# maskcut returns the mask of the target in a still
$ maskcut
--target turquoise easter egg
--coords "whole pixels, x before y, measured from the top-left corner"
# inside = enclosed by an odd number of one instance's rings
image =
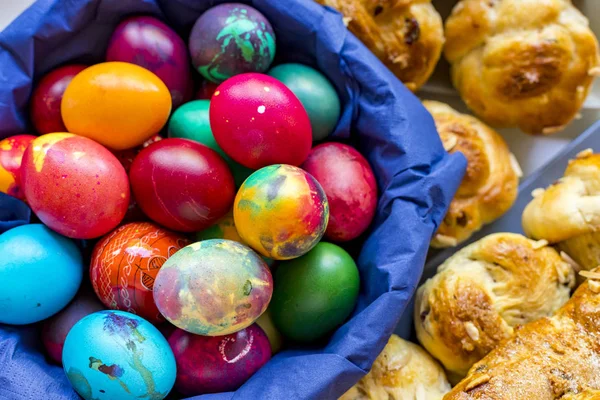
[[[69,332],[65,341],[62,355],[64,370],[73,388],[86,400],[127,400],[139,399],[160,400],[165,398],[173,387],[176,377],[176,362],[170,346],[160,331],[149,322],[138,316],[123,311],[107,310],[88,315],[75,324]]]
[[[0,235],[0,323],[19,325],[41,321],[57,313],[73,299],[81,283],[84,269],[81,253],[72,241],[58,234],[41,224],[31,224],[14,228]]]

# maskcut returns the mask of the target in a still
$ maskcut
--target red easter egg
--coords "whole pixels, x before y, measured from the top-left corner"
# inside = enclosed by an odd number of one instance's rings
[[[98,297],[106,307],[136,314],[152,322],[163,322],[164,318],[160,315],[153,298],[153,291],[154,281],[159,270],[168,258],[189,244],[188,240],[183,236],[146,222],[135,222],[121,226],[100,240],[96,245],[91,259],[90,272],[90,280]]]
[[[372,170],[367,160],[356,150],[352,147],[341,143],[324,143],[313,148],[310,153],[302,168],[315,177],[322,187],[329,201],[330,219],[324,236],[334,241],[347,241],[356,238],[368,228],[374,216],[377,203],[377,190],[376,181]]]
[[[232,77],[221,84],[214,93],[210,107],[210,124],[215,138],[220,147],[233,159],[248,168],[257,169],[274,164],[286,164],[298,166],[306,159],[312,145],[312,134],[309,118],[300,101],[283,83],[267,75],[256,73],[246,73]]]
[[[35,88],[31,96],[30,114],[31,120],[36,130],[41,134],[67,131],[62,119],[61,112],[61,103],[64,91],[75,75],[88,67],[84,65],[66,65],[50,72],[42,78]]]
[[[225,161],[213,150],[199,143],[185,139],[169,138],[153,144],[142,150],[135,159],[130,170],[130,178],[133,192],[143,212],[154,221],[172,230],[184,232],[194,232],[207,228],[228,212],[232,205],[235,193],[233,177]]]
[[[191,396],[209,393],[232,391],[237,389],[271,358],[271,349],[267,336],[258,325],[254,324],[235,333],[223,336],[205,336],[195,335],[179,329],[170,335],[168,341],[174,353],[177,365],[177,375],[175,388],[185,396]]]
[[[0,192],[6,193],[10,195],[25,201],[25,197],[21,189],[20,176],[20,168],[23,155],[27,147],[36,137],[31,135],[16,135],[0,141]]]
[[[211,82],[207,80],[203,80],[201,83],[199,88],[196,93],[194,97],[197,100],[210,100],[219,85],[219,84]]]
[[[82,239],[90,239],[104,235],[116,227],[124,217],[129,201],[129,186],[126,172],[115,156],[108,150],[93,140],[67,133],[54,133],[41,136],[32,141],[24,154],[21,169],[21,179],[23,191],[31,208],[42,222],[55,231],[67,237]]]

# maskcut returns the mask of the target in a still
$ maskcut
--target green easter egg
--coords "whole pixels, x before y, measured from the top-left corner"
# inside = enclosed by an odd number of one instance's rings
[[[300,64],[291,63],[289,64],[281,64],[271,69],[268,74],[285,84],[299,99],[305,108],[310,119],[314,141],[319,141],[324,139],[334,131],[340,116],[340,100],[334,87],[325,76],[313,68]]]

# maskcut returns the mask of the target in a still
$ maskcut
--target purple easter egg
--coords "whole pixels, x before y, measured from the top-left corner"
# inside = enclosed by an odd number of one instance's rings
[[[163,81],[170,91],[174,108],[189,100],[193,94],[193,84],[189,64],[189,59],[185,42],[169,27],[158,19],[148,16],[135,16],[123,20],[117,27],[110,40],[106,55],[106,61],[119,61],[131,63],[144,67],[154,73]]]

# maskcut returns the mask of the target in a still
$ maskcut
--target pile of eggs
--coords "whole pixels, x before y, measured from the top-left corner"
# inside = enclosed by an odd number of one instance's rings
[[[165,398],[173,387],[184,396],[236,390],[282,347],[323,340],[352,314],[359,292],[359,274],[353,258],[339,245],[322,241],[350,242],[368,229],[376,209],[377,191],[374,175],[366,159],[350,145],[324,141],[334,130],[340,115],[340,102],[334,87],[320,72],[301,64],[273,65],[276,36],[268,20],[258,11],[243,4],[225,4],[211,8],[197,19],[187,45],[171,28],[152,16],[133,16],[121,22],[111,37],[104,62],[90,66],[71,64],[52,70],[37,83],[30,102],[31,122],[40,136],[19,134],[0,141],[0,190],[29,204],[39,222],[11,229],[0,236],[0,323],[20,325],[43,321],[42,338],[49,358],[62,365],[72,386],[85,399]],[[94,251],[85,258],[73,239],[83,239]],[[196,71],[203,79],[198,90],[193,90]]]

